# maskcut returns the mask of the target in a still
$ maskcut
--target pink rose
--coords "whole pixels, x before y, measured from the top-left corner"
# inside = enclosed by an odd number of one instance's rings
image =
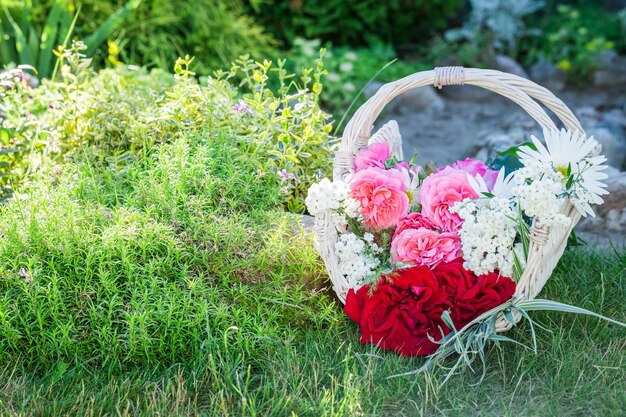
[[[381,143],[374,143],[358,152],[354,159],[354,163],[355,171],[358,172],[370,167],[385,168],[385,161],[391,157],[389,145],[386,141]]]
[[[427,266],[432,268],[442,262],[449,262],[457,258],[461,249],[461,243],[458,234],[451,232],[446,232],[440,233],[436,231],[422,227],[418,229],[406,229],[393,238],[391,246],[392,263],[400,262],[413,264],[419,266]]]
[[[452,168],[464,171],[473,177],[480,175],[484,179],[489,191],[491,191],[495,183],[498,173],[497,171],[490,169],[481,161],[470,158],[466,158],[465,160],[459,160],[445,167],[439,168],[438,173],[449,167]]]
[[[419,202],[422,207],[422,215],[442,231],[455,231],[460,227],[461,221],[459,216],[450,212],[448,209],[456,203],[468,198],[477,198],[478,196],[469,183],[467,179],[467,172],[462,170],[447,167],[436,173],[429,175],[424,181],[420,190]]]
[[[434,225],[430,221],[423,217],[421,213],[411,213],[400,220],[397,225],[394,235],[394,237],[397,236],[405,230],[410,229],[414,229],[425,228],[433,230],[435,229]]]
[[[349,183],[351,191],[351,197],[359,201],[360,205],[360,213],[364,217],[366,226],[374,230],[379,230],[393,227],[408,211],[409,198],[405,192],[406,188],[403,175],[395,171],[387,171],[377,168],[368,168],[354,174]]]

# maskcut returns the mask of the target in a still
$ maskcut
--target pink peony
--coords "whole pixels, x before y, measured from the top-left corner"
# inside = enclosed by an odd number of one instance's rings
[[[354,165],[356,173],[370,167],[385,168],[385,161],[391,157],[389,145],[386,141],[381,143],[374,143],[358,152],[354,159]]]
[[[398,235],[394,236],[391,246],[392,263],[400,262],[413,264],[417,266],[427,266],[432,268],[442,262],[449,262],[457,258],[461,249],[461,243],[458,234],[451,232],[444,232],[442,233],[422,227],[418,229],[407,229],[403,231]]]
[[[404,230],[411,229],[418,229],[423,227],[429,229],[434,230],[435,228],[433,224],[430,221],[423,217],[421,213],[411,213],[400,220],[397,225],[394,235],[394,237],[400,235]]]
[[[424,181],[420,190],[419,202],[422,207],[422,215],[432,223],[440,230],[448,232],[455,231],[460,227],[461,221],[459,216],[450,212],[448,209],[456,203],[468,198],[478,198],[477,194],[470,185],[467,179],[467,172],[462,170],[447,167],[436,173],[429,175]]]
[[[365,220],[364,224],[375,231],[392,227],[407,213],[409,200],[405,192],[406,188],[403,175],[395,171],[387,171],[377,168],[368,168],[354,174],[349,183],[351,191],[351,197],[359,201],[361,214]]]
[[[464,171],[473,177],[478,175],[482,176],[490,192],[495,183],[499,171],[497,171],[490,169],[481,161],[470,158],[466,158],[465,160],[459,160],[445,167],[439,168],[438,173],[449,167],[455,169]]]

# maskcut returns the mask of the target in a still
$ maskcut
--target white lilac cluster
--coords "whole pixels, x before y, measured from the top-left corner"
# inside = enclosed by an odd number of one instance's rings
[[[563,183],[565,178],[561,173],[554,170],[551,165],[545,164],[535,161],[527,161],[524,167],[515,172],[513,180],[516,185],[512,190],[513,195],[517,197],[521,208],[527,216],[534,217],[538,225],[545,226],[568,226],[570,223],[570,218],[561,212],[563,206],[566,201],[566,191]]]
[[[353,233],[340,234],[335,246],[335,252],[337,256],[340,272],[346,277],[349,287],[356,290],[366,283],[366,279],[375,274],[376,268],[380,265],[380,260],[374,256],[374,253],[383,251],[374,242],[374,236],[366,232],[364,238],[366,240],[361,239]]]
[[[504,276],[512,277],[514,262],[514,243],[517,232],[517,225],[515,219],[517,214],[511,204],[511,200],[504,198],[492,198],[480,203],[467,199],[454,205],[449,211],[457,213],[464,220],[463,225],[459,233],[461,240],[465,268],[472,271],[479,276],[498,270]]]
[[[336,227],[341,229],[347,225],[347,218],[356,218],[359,214],[360,205],[358,201],[348,196],[350,191],[348,186],[345,182],[339,181],[331,182],[329,179],[325,178],[318,183],[312,185],[305,200],[309,213],[313,216],[317,216],[328,210],[331,210],[331,221]]]

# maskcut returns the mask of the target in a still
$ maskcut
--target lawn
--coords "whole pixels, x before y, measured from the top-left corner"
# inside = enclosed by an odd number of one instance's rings
[[[484,379],[480,382],[481,371],[462,373],[437,390],[445,372],[440,370],[408,377],[392,377],[419,367],[423,360],[402,358],[358,343],[358,329],[343,313],[333,294],[308,234],[298,224],[296,216],[285,211],[283,183],[238,146],[237,141],[222,130],[208,128],[154,148],[124,165],[106,164],[85,154],[79,163],[54,163],[38,173],[25,188],[26,198],[14,198],[0,209],[0,416],[106,415],[355,416],[361,415],[436,416],[494,415],[521,416],[553,415],[618,416],[626,408],[624,351],[626,344],[623,328],[593,318],[555,313],[535,313],[533,318],[549,330],[539,330],[538,353],[513,345],[495,345],[489,350]],[[547,298],[581,306],[626,322],[626,250],[619,248],[604,252],[575,248],[568,251],[542,294]],[[511,332],[517,340],[531,345],[530,328],[524,323]]]

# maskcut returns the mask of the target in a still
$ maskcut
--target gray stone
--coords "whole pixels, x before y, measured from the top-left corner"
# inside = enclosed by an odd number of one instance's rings
[[[475,102],[473,103],[482,102],[486,102],[493,101],[498,99],[498,95],[488,90],[478,87],[470,85],[451,85],[449,86],[444,86],[441,90],[442,94],[446,97],[453,100],[458,101]]]
[[[529,76],[522,66],[517,61],[510,57],[506,55],[496,55],[495,60],[495,68],[501,71],[509,73],[525,78],[530,78]]]
[[[545,61],[539,61],[530,68],[530,76],[532,80],[552,91],[561,91],[564,87],[567,80],[567,74],[552,63]]]
[[[392,105],[399,114],[410,114],[423,111],[441,111],[445,108],[445,104],[442,98],[438,95],[433,87],[425,86],[407,91],[395,99]]]
[[[608,195],[603,196],[604,202],[603,204],[594,208],[596,214],[596,218],[586,218],[581,223],[581,229],[591,231],[598,233],[604,230],[623,233],[626,232],[626,172],[618,170],[610,166],[606,171],[608,178],[604,181],[607,185]]]
[[[612,87],[626,85],[626,56],[619,56],[613,51],[605,51],[600,57],[598,61],[598,66],[593,75],[593,84],[598,87]]]
[[[299,225],[305,233],[312,233],[315,222],[315,218],[313,216],[307,215],[301,215],[297,217],[298,226]]]
[[[594,107],[590,106],[585,106],[587,107],[582,107],[575,110],[575,114],[580,122],[583,126],[595,125],[602,119],[602,115]]]
[[[441,111],[445,108],[445,104],[442,98],[436,92],[434,87],[426,86],[410,90],[402,94],[387,105],[384,110],[386,114],[395,114],[406,115],[424,111]],[[364,94],[365,98],[370,98],[385,84],[380,82],[372,82],[365,87]]]
[[[613,133],[609,128],[601,126],[593,126],[585,129],[588,136],[593,136],[602,146],[602,152],[607,158],[607,163],[612,166],[621,169],[626,157],[626,145],[623,140]]]
[[[363,92],[364,97],[367,99],[371,98],[384,84],[385,83],[374,81],[367,84]]]
[[[624,132],[626,128],[626,114],[623,109],[614,108],[603,113],[602,118],[603,122],[608,126],[614,131]]]
[[[525,132],[520,129],[512,129],[508,131],[491,132],[479,139],[474,150],[474,158],[484,161],[491,157],[491,158],[496,157],[498,151],[503,151],[526,141],[527,140]]]

